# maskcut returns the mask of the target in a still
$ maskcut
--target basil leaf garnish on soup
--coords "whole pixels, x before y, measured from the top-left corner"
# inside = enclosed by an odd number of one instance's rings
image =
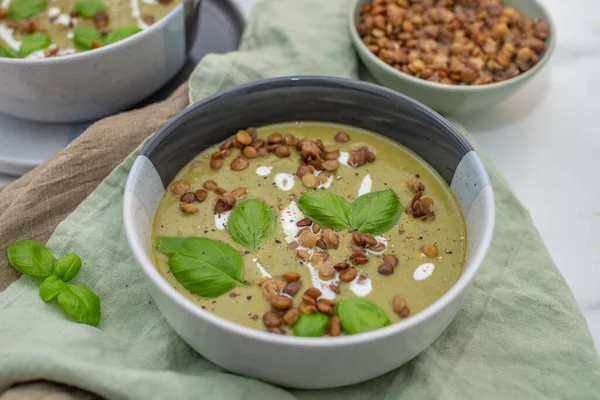
[[[97,1],[89,0],[82,0],[84,1],[79,1],[75,4],[75,8],[78,12],[80,17],[87,19],[93,19],[96,13],[106,11],[107,8],[105,4]]]
[[[378,329],[390,325],[391,323],[386,313],[376,304],[364,298],[354,298],[346,300],[341,300],[336,303],[336,311],[337,315],[340,319],[343,331],[347,334],[354,334],[366,332]]]
[[[8,259],[12,266],[20,272],[26,275],[37,278],[45,278],[53,274],[54,258],[50,251],[42,244],[38,242],[29,240],[22,240],[13,243],[8,246],[7,251]]]
[[[19,58],[19,55],[13,50],[9,47],[0,45],[0,57],[7,58]]]
[[[36,51],[45,49],[51,45],[51,40],[49,35],[45,33],[40,32],[36,32],[31,34],[24,37],[20,49],[20,56],[24,58]]]
[[[232,239],[239,244],[253,251],[255,251],[267,240],[274,236],[277,225],[277,214],[267,205],[259,200],[249,199],[234,208],[228,222],[228,232]]]
[[[350,206],[349,220],[352,227],[360,233],[376,234],[380,234],[388,231],[395,226],[401,216],[402,206],[393,190],[389,189],[387,190],[367,193],[358,197]]]
[[[303,194],[299,200],[298,205],[303,214],[311,218],[314,222],[318,223],[323,227],[328,227],[337,230],[348,229],[350,225],[348,217],[349,211],[348,203],[341,197],[333,193],[325,191],[311,191]]]
[[[79,50],[92,50],[92,42],[97,42],[101,44],[102,40],[101,34],[95,28],[88,26],[81,26],[76,28],[74,32],[73,41],[75,48]]]
[[[100,300],[96,294],[85,286],[79,285],[67,284],[65,288],[58,294],[58,302],[67,313],[69,315],[78,322],[93,326],[97,326],[100,320],[101,313]]]
[[[295,336],[313,337],[319,337],[324,335],[326,330],[327,323],[329,322],[330,318],[328,315],[318,312],[311,314],[302,314],[298,320],[293,327],[293,331]]]
[[[45,279],[40,285],[39,290],[39,294],[42,300],[47,302],[51,300],[57,296],[66,288],[66,284],[61,279],[56,276],[50,276]]]
[[[232,247],[219,241],[197,237],[182,238],[176,237],[161,237],[156,239],[156,250],[169,256],[169,267],[176,280],[190,292],[202,297],[217,297],[240,285],[245,285],[243,278],[243,261],[241,255]]]
[[[389,189],[384,191],[372,192],[359,196],[350,206],[344,199],[337,195],[326,191],[307,192],[302,195],[298,203],[299,207],[303,214],[322,226],[332,228],[336,230],[353,229],[361,233],[378,234],[388,231],[398,222],[402,211],[402,206],[393,190]]]
[[[141,31],[141,29],[137,27],[131,26],[123,26],[125,27],[118,28],[112,31],[103,39],[102,44],[107,45],[117,42],[126,38],[132,36]]]
[[[15,21],[19,21],[26,20],[46,10],[47,4],[47,0],[15,0],[10,3],[9,8],[8,18]]]

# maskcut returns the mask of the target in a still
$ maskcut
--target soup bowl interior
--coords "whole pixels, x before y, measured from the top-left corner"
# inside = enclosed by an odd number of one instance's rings
[[[370,379],[396,368],[416,356],[434,341],[450,323],[458,311],[461,301],[478,270],[490,244],[494,222],[494,203],[489,178],[479,158],[467,141],[444,119],[423,105],[396,92],[363,82],[323,77],[294,77],[261,81],[237,87],[215,95],[190,107],[166,125],[149,140],[136,160],[128,178],[124,200],[124,222],[129,243],[149,284],[153,298],[169,323],[190,346],[215,363],[231,371],[288,387],[319,388],[342,386]],[[432,166],[450,186],[462,208],[468,230],[468,254],[463,274],[455,285],[430,307],[402,322],[371,332],[334,338],[304,338],[275,335],[241,326],[203,310],[179,293],[164,280],[153,264],[151,250],[152,223],[160,200],[169,183],[186,163],[206,148],[228,138],[239,129],[295,121],[327,122],[353,126],[381,134],[409,148]]]

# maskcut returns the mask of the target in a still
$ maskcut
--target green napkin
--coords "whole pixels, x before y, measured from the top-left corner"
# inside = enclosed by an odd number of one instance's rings
[[[495,191],[497,204],[497,223],[494,241],[488,257],[456,319],[439,339],[421,355],[401,368],[371,381],[340,389],[315,391],[287,390],[225,372],[193,351],[171,330],[153,303],[140,272],[126,242],[121,214],[124,183],[136,155],[131,155],[58,227],[48,244],[55,255],[77,252],[86,263],[77,279],[93,288],[102,298],[103,315],[99,329],[71,322],[58,308],[44,304],[38,296],[38,283],[27,277],[21,278],[0,295],[0,391],[17,382],[42,379],[73,385],[112,399],[327,399],[549,399],[600,399],[600,364],[584,320],[568,288],[550,258],[529,216],[492,163],[485,159]],[[201,62],[190,81],[190,98],[194,101],[233,85],[270,76],[300,74],[318,74],[357,77],[357,66],[345,25],[350,0],[267,0],[259,5],[248,28],[240,51],[221,56],[211,55]]]

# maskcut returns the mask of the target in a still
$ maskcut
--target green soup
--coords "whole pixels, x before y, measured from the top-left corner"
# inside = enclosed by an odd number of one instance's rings
[[[348,302],[346,315],[337,305],[347,300],[361,298],[391,323],[396,323],[421,311],[441,297],[461,276],[466,254],[466,229],[460,207],[449,187],[429,165],[409,150],[377,134],[345,126],[319,123],[290,123],[259,128],[252,144],[258,151],[245,150],[234,138],[235,147],[217,154],[220,146],[214,146],[201,153],[179,172],[160,202],[154,223],[153,242],[165,237],[200,237],[216,240],[229,245],[242,256],[244,285],[239,284],[216,297],[201,297],[189,291],[175,277],[167,255],[159,251],[154,252],[155,265],[164,278],[175,288],[200,307],[221,317],[248,327],[280,333],[303,334],[304,325],[329,323],[334,314],[341,318],[342,334],[355,333],[385,326],[388,322],[369,322],[369,311],[358,310],[360,302]],[[272,236],[268,234],[255,251],[233,241],[227,218],[249,199],[256,199],[268,206],[277,215]],[[369,214],[366,222],[356,231],[356,226],[327,228],[327,222],[314,226],[321,217],[309,218],[299,210],[305,199],[323,192],[334,194],[347,203],[349,212]],[[355,209],[351,204],[364,193],[387,195],[384,201],[372,200]],[[322,146],[315,159],[298,150],[297,142],[302,139],[306,149]],[[398,222],[389,217],[389,204],[394,204],[397,198],[402,208]],[[319,288],[317,311],[311,306],[314,302],[302,295],[310,288]],[[372,223],[386,232],[371,234],[360,232]],[[238,195],[232,210],[222,210],[223,201],[230,205],[232,193]],[[313,176],[300,178],[297,173],[302,165]],[[297,314],[304,318],[302,327],[295,329]],[[241,153],[253,158],[235,159]],[[321,322],[314,315],[325,314]],[[319,187],[313,188],[315,175]],[[290,306],[297,310],[287,315]],[[260,140],[266,141],[261,151]],[[284,305],[272,303],[283,300]],[[356,316],[359,321],[348,321]]]

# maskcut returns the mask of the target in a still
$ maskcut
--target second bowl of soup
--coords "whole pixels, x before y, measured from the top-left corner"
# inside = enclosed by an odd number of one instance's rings
[[[100,118],[123,110],[147,97],[168,82],[182,67],[186,59],[186,8],[191,16],[201,0],[130,1],[60,0],[54,2],[23,0],[3,1],[9,8],[0,8],[0,112],[27,120],[55,123],[76,122]],[[193,24],[197,20],[187,19]]]
[[[218,364],[233,371],[286,386],[309,388],[333,387],[354,383],[382,374],[414,357],[438,337],[458,311],[459,304],[489,245],[493,223],[493,198],[486,172],[469,144],[441,117],[408,98],[373,85],[331,78],[285,78],[244,85],[191,107],[164,128],[146,146],[133,168],[126,189],[124,214],[129,241],[148,279],[157,304],[174,329],[195,349]],[[284,353],[287,363],[272,363]],[[230,118],[222,118],[226,110],[233,111]]]

